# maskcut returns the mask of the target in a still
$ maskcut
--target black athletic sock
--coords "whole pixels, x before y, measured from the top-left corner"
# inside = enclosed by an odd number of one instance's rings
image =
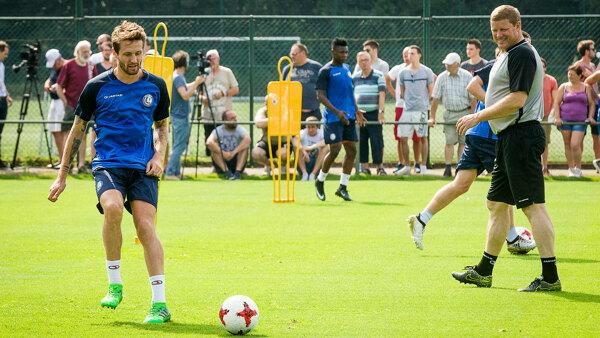
[[[495,264],[497,257],[490,254],[484,251],[482,258],[478,265],[475,266],[474,270],[482,276],[488,276],[492,275],[493,268]]]
[[[347,186],[342,184],[339,185],[339,190],[346,190]]]
[[[548,282],[549,283],[555,283],[558,279],[558,277],[556,265],[556,257],[549,257],[545,258],[541,258],[542,266],[542,274],[544,281]]]

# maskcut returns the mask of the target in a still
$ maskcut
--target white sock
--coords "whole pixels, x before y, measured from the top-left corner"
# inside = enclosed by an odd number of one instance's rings
[[[152,301],[153,303],[160,302],[164,303],[166,302],[165,291],[165,275],[156,275],[149,278],[152,291]]]
[[[120,271],[120,260],[116,260],[112,261],[106,260],[106,268],[108,276],[109,284],[122,284],[121,276]]]
[[[326,173],[321,170],[320,170],[318,175],[317,180],[323,182],[325,181],[328,174],[329,173]]]
[[[340,184],[346,186],[348,185],[349,181],[351,175],[350,174],[346,174],[342,173],[340,179]]]
[[[519,235],[517,232],[515,227],[513,226],[511,226],[508,233],[506,238],[508,242],[513,242]]]
[[[419,215],[419,219],[425,224],[426,224],[430,221],[433,216],[433,215],[428,209],[424,209]]]

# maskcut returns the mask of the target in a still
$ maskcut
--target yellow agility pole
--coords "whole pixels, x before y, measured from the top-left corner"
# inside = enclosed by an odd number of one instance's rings
[[[165,56],[167,40],[168,38],[168,30],[166,24],[160,21],[155,28],[153,36],[154,46],[154,55],[148,55],[143,58],[143,69],[163,79],[166,85],[170,102],[172,97],[172,87],[174,67],[174,62],[172,58]],[[160,55],[158,54],[157,41],[158,28],[163,28],[164,34],[164,39]],[[163,160],[163,168],[166,168],[168,159],[169,147],[167,142],[167,148],[165,152],[165,157]],[[137,236],[136,235],[134,242],[137,244],[141,244]],[[158,210],[155,216],[155,224],[157,224]],[[160,192],[161,181],[159,178],[158,188]],[[170,126],[170,117],[167,122]]]
[[[287,61],[290,66],[289,75],[293,70],[293,65],[292,61],[289,57],[285,56],[279,59],[278,65],[279,81],[273,81],[269,82],[267,89],[268,94],[267,99],[267,107],[268,121],[267,136],[269,155],[269,160],[272,168],[275,169],[274,162],[274,155],[271,150],[272,138],[276,136],[277,140],[278,148],[282,150],[282,138],[285,137],[286,147],[286,159],[285,168],[282,168],[281,156],[277,156],[277,171],[272,175],[273,185],[273,202],[277,203],[294,202],[295,198],[295,181],[297,172],[296,168],[298,160],[300,139],[300,128],[302,100],[302,87],[300,82],[296,81],[290,81],[290,77],[284,80],[282,76],[281,66],[283,61]],[[291,190],[290,187],[290,167],[291,143],[293,137],[296,137],[297,143],[294,150],[294,155],[293,174],[291,178]],[[281,197],[281,181],[283,173],[282,170],[285,170],[285,196]]]

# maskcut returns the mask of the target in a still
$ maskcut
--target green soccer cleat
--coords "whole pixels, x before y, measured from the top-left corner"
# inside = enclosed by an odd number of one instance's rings
[[[469,284],[473,284],[479,287],[486,287],[488,288],[492,286],[492,275],[486,276],[482,276],[474,270],[474,266],[466,266],[464,272],[453,272],[452,277],[462,283]]]
[[[144,323],[149,324],[161,324],[170,321],[171,315],[167,308],[165,303],[156,302],[158,303],[153,303],[151,308],[149,312],[144,321]]]
[[[108,292],[102,299],[100,303],[102,307],[105,307],[109,308],[114,309],[119,305],[123,298],[122,291],[123,288],[122,284],[109,284]]]
[[[519,292],[542,292],[557,291],[561,291],[561,284],[559,279],[553,283],[549,283],[543,280],[543,276],[540,276],[535,278],[533,282],[527,287],[525,288],[518,289]]]

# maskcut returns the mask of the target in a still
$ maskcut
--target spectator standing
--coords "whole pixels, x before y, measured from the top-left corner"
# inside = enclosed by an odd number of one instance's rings
[[[477,39],[471,39],[467,41],[466,50],[466,54],[469,59],[461,63],[461,68],[462,68],[468,71],[473,75],[475,71],[479,70],[486,65],[487,61],[480,56],[481,48],[481,42]]]
[[[90,62],[94,65],[101,63],[105,59],[103,53],[103,45],[108,42],[110,42],[112,47],[111,37],[109,34],[103,33],[98,36],[96,40],[96,45],[98,52],[95,53],[90,56]]]
[[[322,165],[323,160],[328,151],[328,149],[324,141],[324,137],[323,130],[319,127],[317,118],[313,116],[309,116],[306,121],[308,123],[305,128],[300,131],[300,136],[301,146],[300,146],[298,166],[302,174],[302,181],[313,181],[315,178]]]
[[[442,62],[447,69],[439,75],[435,83],[432,97],[430,126],[434,126],[438,105],[441,101],[445,107],[444,118],[444,122],[453,124],[443,126],[445,137],[445,168],[443,177],[452,177],[452,162],[454,150],[454,145],[458,143],[457,156],[459,160],[463,151],[465,143],[465,135],[458,135],[455,125],[460,118],[468,114],[473,110],[475,103],[473,96],[467,91],[467,87],[473,76],[466,70],[460,67],[460,56],[456,53],[449,53]]]
[[[166,173],[167,176],[179,176],[181,168],[181,156],[187,147],[190,130],[190,125],[189,116],[191,111],[190,107],[189,100],[195,93],[199,85],[204,82],[204,76],[197,76],[194,82],[186,83],[185,74],[189,65],[189,55],[186,51],[179,50],[172,56],[175,69],[173,74],[172,95],[172,100],[170,114],[173,133],[173,142],[172,151]]]
[[[420,63],[420,59],[422,55],[420,47],[412,45],[409,52],[410,64],[399,73],[398,78],[400,85],[400,93],[405,102],[405,108],[399,121],[413,124],[404,124],[398,126],[398,133],[401,139],[404,163],[405,168],[403,168],[396,174],[401,175],[410,175],[410,169],[408,139],[415,132],[420,139],[422,151],[421,152],[423,161],[427,161],[428,149],[428,143],[427,139],[428,131],[428,113],[431,95],[433,90],[434,75],[430,68]],[[425,163],[422,168],[419,163],[415,162],[415,168],[420,168],[420,173],[425,175],[426,169]]]
[[[112,69],[112,64],[110,60],[110,57],[112,53],[113,45],[112,47],[112,42],[108,41],[103,43],[101,47],[100,46],[101,50],[102,61],[96,64],[95,63],[96,73],[100,74],[111,69]]]
[[[51,99],[49,107],[48,118],[49,121],[63,121],[65,112],[64,104],[56,92],[57,88],[57,80],[65,61],[62,57],[58,49],[51,49],[46,52],[46,68],[50,68],[50,73],[49,77],[44,84],[44,90],[49,93]],[[48,129],[51,133],[55,141],[59,155],[59,163],[60,163],[63,152],[65,138],[67,133],[63,132],[61,126],[61,122],[48,124]]]
[[[224,112],[221,118],[224,122],[229,122],[217,127],[211,133],[206,142],[207,147],[211,150],[211,156],[214,163],[216,172],[225,175],[225,179],[234,180],[240,180],[247,161],[249,145],[251,141],[248,132],[242,127],[237,124],[237,115],[231,110]]]
[[[547,123],[552,110],[553,103],[557,95],[557,88],[558,90],[557,80],[552,76],[547,73],[547,61],[543,58],[541,58],[544,68],[544,82],[543,86],[544,106],[544,115],[542,121]],[[542,156],[542,160],[543,168],[544,175],[549,176],[550,174],[548,167],[549,144],[551,143],[551,125],[547,124],[543,124],[542,127],[544,128],[546,139],[546,144],[544,152]]]
[[[5,82],[5,68],[4,61],[8,57],[9,51],[9,45],[5,42],[0,40],[0,120],[5,120],[7,116],[8,107],[12,105],[12,99],[7,89]],[[0,148],[1,150],[1,139],[4,123],[0,123]],[[0,168],[5,168],[6,164],[2,160],[0,151]]]
[[[576,63],[568,68],[568,81],[559,86],[556,99],[554,103],[554,110],[558,113],[555,119],[555,123],[559,128],[563,137],[565,154],[569,167],[569,177],[582,177],[581,164],[581,160],[582,150],[581,145],[587,128],[586,124],[565,125],[563,122],[579,122],[584,123],[588,121],[594,121],[595,105],[591,87],[581,81],[581,77],[583,73],[582,67]]]
[[[75,58],[67,61],[64,65],[57,80],[56,92],[62,101],[65,107],[64,122],[72,122],[74,119],[76,106],[80,96],[87,82],[97,74],[93,65],[89,60],[91,54],[90,43],[85,40],[78,42],[74,50],[74,54]],[[78,167],[78,172],[82,173],[90,171],[85,166],[86,142],[86,137],[84,137],[79,148]],[[70,128],[69,124],[63,123],[61,128],[63,132],[69,132]]]
[[[204,124],[205,142],[216,126],[212,122],[220,119],[226,111],[232,110],[232,97],[237,95],[239,91],[238,83],[231,69],[220,65],[220,57],[217,50],[213,49],[206,52],[206,59],[210,62],[210,67],[205,82],[205,86],[206,92],[200,93],[199,97],[202,101],[202,120],[210,123]],[[207,156],[211,154],[208,146],[206,152]]]
[[[321,120],[322,116],[320,110],[320,104],[317,98],[316,87],[318,76],[318,72],[323,66],[318,62],[308,58],[308,50],[306,46],[299,42],[292,45],[290,52],[290,57],[292,60],[294,66],[291,75],[291,81],[297,81],[301,83],[302,87],[302,121],[306,121],[308,117],[313,116],[319,120]],[[285,80],[288,77],[290,66],[286,65],[282,71],[282,75]]]
[[[384,116],[385,98],[385,91],[386,87],[383,73],[374,69],[371,65],[371,57],[368,52],[362,51],[357,54],[357,60],[360,70],[359,72],[353,74],[354,95],[359,109],[365,111],[364,116],[368,121],[381,123],[366,125],[359,128],[359,142],[360,152],[359,154],[361,166],[360,172],[368,175],[372,175],[369,167],[369,141],[371,148],[371,152],[373,163],[377,168],[377,175],[387,175],[383,167],[383,129],[382,125],[385,120]]]
[[[399,73],[410,63],[409,56],[410,47],[405,47],[402,53],[403,63],[395,66],[388,72],[390,73],[384,75],[386,82],[386,86],[389,92],[395,99],[395,122],[399,121],[403,112],[404,106],[404,101],[400,94],[400,85],[398,78]],[[393,132],[397,145],[397,152],[398,160],[397,165],[393,173],[397,175],[404,166],[404,162],[401,142],[398,133],[398,124],[394,124],[393,128]],[[412,141],[413,139],[413,151],[416,159],[421,150],[420,147],[420,140],[413,131]]]

